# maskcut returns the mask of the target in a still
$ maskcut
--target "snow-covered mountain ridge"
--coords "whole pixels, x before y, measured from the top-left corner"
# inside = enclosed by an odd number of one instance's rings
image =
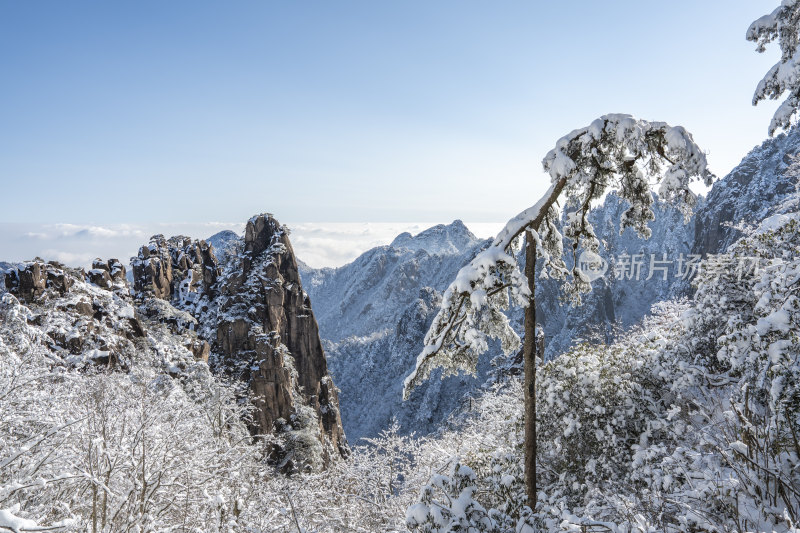
[[[343,267],[314,269],[301,265],[300,270],[306,289],[318,314],[322,337],[328,340],[337,341],[353,336],[367,336],[394,326],[406,307],[417,299],[420,289],[426,286],[444,288],[452,275],[472,255],[488,244],[488,240],[477,239],[460,220],[451,224],[435,226],[413,237],[406,233],[399,235],[392,244],[371,249]]]
[[[793,531],[799,484],[796,447],[798,392],[798,254],[796,136],[790,135],[772,157],[770,142],[742,162],[749,172],[722,179],[714,189],[723,208],[751,225],[766,217],[765,231],[738,245],[738,254],[758,254],[766,266],[757,277],[741,279],[728,270],[715,280],[712,272],[691,301],[663,304],[640,327],[619,334],[612,326],[648,312],[648,302],[687,292],[686,284],[609,278],[599,280],[584,306],[573,310],[558,304],[556,286],[541,282],[538,300],[550,347],[600,335],[611,343],[582,343],[541,366],[537,402],[543,407],[539,421],[540,499],[535,514],[526,512],[521,450],[522,392],[518,379],[488,372],[491,356],[484,358],[478,376],[434,380],[406,405],[400,404],[399,384],[419,349],[420,340],[439,304],[436,288],[422,286],[386,328],[332,343],[330,368],[342,372],[342,408],[352,410],[357,436],[384,430],[395,415],[405,431],[437,432],[425,439],[407,439],[392,429],[324,472],[281,477],[264,465],[265,446],[251,444],[246,403],[236,401],[236,389],[221,377],[261,376],[260,391],[270,391],[282,373],[291,383],[303,366],[273,341],[293,337],[291,320],[308,320],[310,301],[301,289],[281,231],[254,220],[250,236],[231,238],[232,252],[222,267],[211,260],[208,247],[190,239],[156,239],[143,251],[132,297],[120,261],[97,261],[88,272],[37,261],[26,265],[0,265],[11,273],[9,291],[0,294],[0,516],[1,525],[54,531],[187,529],[244,531],[293,530],[297,524],[320,531],[403,531],[470,505],[470,519],[503,522],[499,531],[519,531],[515,524],[547,531],[590,529],[704,531]],[[658,206],[652,240],[644,242],[616,230],[620,200],[612,195],[592,219],[604,241],[601,253],[611,261],[622,253],[681,253],[704,249],[694,237],[706,231]],[[303,399],[278,433],[295,453],[315,448],[331,419],[311,398]],[[457,268],[472,252],[435,255],[407,248],[388,252],[418,262],[428,256]],[[375,294],[409,294],[418,278],[405,278],[402,292],[391,279],[373,279]],[[713,239],[732,243],[738,230],[726,228]],[[207,316],[225,314],[221,337]],[[274,399],[279,407],[286,394],[304,394],[278,386]],[[697,216],[715,216],[711,203],[702,203]],[[383,273],[406,272],[400,262]],[[234,348],[229,354],[205,339]],[[439,272],[445,283],[454,272]],[[365,264],[381,263],[380,253]],[[266,356],[258,366],[250,356]]]
[[[798,210],[800,199],[798,188],[800,184],[800,133],[796,128],[765,141],[759,146],[752,149],[730,173],[714,185],[697,212],[692,250],[696,253],[718,253],[727,249],[743,233],[732,227],[743,221],[747,226],[756,226],[764,219],[775,213],[783,213]]]
[[[408,232],[402,233],[395,238],[389,246],[398,249],[404,248],[414,251],[423,250],[432,255],[449,255],[462,253],[465,249],[474,245],[479,241],[464,224],[461,220],[455,220],[450,225],[439,224],[425,230],[413,236]]]

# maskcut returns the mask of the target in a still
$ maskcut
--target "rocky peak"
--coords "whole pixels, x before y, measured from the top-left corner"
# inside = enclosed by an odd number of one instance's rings
[[[107,261],[97,258],[92,262],[92,267],[87,274],[88,281],[102,288],[111,289],[115,283],[118,283],[127,285],[126,272],[124,265],[117,259],[110,259]]]
[[[219,275],[219,265],[212,246],[201,240],[195,240],[182,236],[171,238],[168,242],[171,255],[173,274],[176,284],[172,294],[184,296],[188,293],[204,293],[213,298],[214,287]]]
[[[197,360],[210,361],[211,366],[247,384],[254,400],[252,430],[257,435],[277,434],[280,445],[275,444],[272,456],[286,469],[304,466],[315,468],[323,467],[335,456],[346,455],[347,447],[339,412],[337,392],[330,377],[310,301],[301,284],[296,260],[285,228],[269,214],[256,215],[247,222],[244,241],[234,234],[216,235],[207,241],[199,241],[180,235],[167,239],[162,235],[154,235],[132,260],[134,292],[140,314],[153,322],[165,325],[176,335],[190,336],[185,346]],[[225,244],[226,256],[224,266],[220,267],[212,242]],[[98,277],[106,273],[101,268]]]
[[[280,226],[270,213],[253,216],[248,222],[245,229],[245,253],[255,257],[260,254],[275,243],[275,240],[280,238],[285,232],[285,228]]]
[[[317,425],[321,461],[326,464],[333,454],[346,455],[347,447],[339,413],[337,392],[329,375],[316,321],[307,295],[302,288],[296,259],[289,240],[287,230],[268,213],[251,218],[245,230],[244,253],[219,285],[220,295],[216,345],[228,370],[247,382],[257,400],[256,424],[258,432],[267,433],[289,427],[307,430],[309,425]],[[305,419],[299,420],[304,407]]]
[[[154,297],[168,300],[171,296],[173,279],[171,257],[166,240],[162,234],[151,237],[149,244],[141,247],[137,257],[131,259],[133,274],[134,291],[138,296],[146,292],[151,293]]]
[[[427,229],[415,236],[407,232],[402,233],[393,240],[390,246],[394,248],[405,248],[414,251],[424,250],[432,255],[441,255],[460,254],[465,249],[474,245],[479,241],[461,220],[456,220],[448,225],[440,224]]]

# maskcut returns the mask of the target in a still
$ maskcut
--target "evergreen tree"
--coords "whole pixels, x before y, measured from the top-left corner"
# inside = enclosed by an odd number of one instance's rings
[[[604,116],[560,139],[542,162],[551,179],[551,186],[538,202],[509,221],[490,246],[462,268],[444,294],[441,307],[425,338],[425,347],[418,357],[415,369],[404,381],[404,397],[437,367],[443,367],[443,377],[463,371],[474,374],[479,355],[488,349],[487,337],[498,338],[506,354],[518,350],[520,341],[504,312],[512,303],[526,308],[524,357],[525,435],[525,471],[529,505],[533,508],[536,502],[535,369],[535,268],[537,257],[543,257],[543,275],[561,279],[568,297],[579,303],[581,294],[590,291],[590,280],[578,269],[578,249],[597,251],[600,244],[587,217],[593,206],[612,188],[631,205],[621,216],[621,228],[632,227],[645,239],[651,235],[647,224],[655,218],[651,207],[656,190],[662,199],[677,206],[688,220],[697,198],[689,189],[690,182],[699,179],[710,185],[713,176],[708,170],[705,156],[685,129],[664,123],[640,120],[628,115],[614,114]],[[524,233],[526,237],[526,276],[520,272],[515,256],[518,241]],[[568,215],[563,234],[559,231],[557,201],[564,199]],[[564,260],[564,237],[571,245],[573,269],[568,269]]]

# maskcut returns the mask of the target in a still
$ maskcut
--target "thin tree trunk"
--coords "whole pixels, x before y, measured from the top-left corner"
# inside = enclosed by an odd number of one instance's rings
[[[536,374],[536,327],[535,282],[536,244],[529,230],[526,234],[526,256],[525,273],[531,294],[529,305],[525,310],[523,355],[524,365],[524,392],[525,420],[524,437],[525,459],[524,467],[528,505],[531,509],[535,509],[537,499],[536,464],[537,443],[536,438],[536,407],[535,396]]]

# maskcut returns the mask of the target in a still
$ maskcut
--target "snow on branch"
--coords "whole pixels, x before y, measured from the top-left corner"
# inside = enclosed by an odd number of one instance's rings
[[[12,512],[17,510],[15,509],[0,509],[0,532],[22,533],[31,532],[61,531],[73,525],[74,521],[70,520],[65,520],[49,526],[40,526],[35,521],[19,517]]]
[[[593,203],[614,188],[630,205],[621,218],[621,228],[632,227],[645,239],[651,235],[647,223],[655,218],[651,208],[654,191],[664,200],[675,204],[688,219],[697,200],[689,188],[690,182],[699,179],[710,185],[713,176],[708,170],[705,156],[684,128],[670,126],[662,122],[647,122],[622,113],[602,116],[587,127],[572,132],[559,140],[543,161],[544,170],[551,176],[551,186],[538,202],[510,220],[489,246],[461,269],[444,294],[441,307],[426,336],[414,370],[404,381],[404,398],[437,367],[443,368],[443,377],[463,371],[474,374],[479,355],[488,349],[487,337],[499,339],[505,354],[519,349],[520,339],[511,327],[504,312],[512,303],[522,307],[528,306],[531,296],[526,279],[518,267],[515,255],[519,238],[527,232],[536,244],[537,253],[544,261],[543,275],[567,280],[565,285],[568,295],[578,302],[581,294],[590,291],[589,282],[578,269],[568,270],[563,259],[563,237],[571,242],[573,256],[579,247],[596,251],[599,244],[588,218]],[[566,196],[566,207],[570,210],[563,236],[558,227],[559,214],[556,204],[562,196]]]
[[[781,5],[771,13],[761,17],[752,23],[746,33],[747,40],[755,42],[757,52],[763,53],[769,43],[777,40],[781,51],[781,59],[772,67],[758,84],[753,97],[753,105],[757,105],[760,101],[768,99],[779,100],[788,92],[788,96],[775,112],[769,127],[769,136],[773,135],[778,128],[788,129],[792,124],[792,118],[796,113],[800,104],[800,42],[798,32],[800,28],[800,0],[784,0]]]

